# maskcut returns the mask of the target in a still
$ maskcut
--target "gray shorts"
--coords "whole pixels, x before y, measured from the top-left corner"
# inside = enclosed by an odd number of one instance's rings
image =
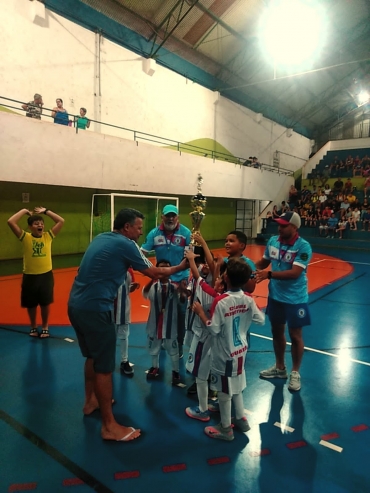
[[[96,373],[110,373],[114,371],[115,367],[116,345],[116,329],[113,311],[100,312],[80,310],[73,307],[68,307],[68,315],[71,323],[76,333],[81,352],[84,357],[93,359],[94,369]]]

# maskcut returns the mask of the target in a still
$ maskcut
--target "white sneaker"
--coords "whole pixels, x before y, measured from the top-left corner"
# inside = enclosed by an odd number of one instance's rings
[[[275,364],[272,367],[267,369],[260,372],[260,377],[263,378],[269,379],[276,378],[281,378],[285,379],[289,377],[287,373],[286,368],[282,369],[277,369]]]
[[[299,372],[295,371],[293,371],[290,373],[288,389],[294,391],[299,391],[301,388],[301,378]]]

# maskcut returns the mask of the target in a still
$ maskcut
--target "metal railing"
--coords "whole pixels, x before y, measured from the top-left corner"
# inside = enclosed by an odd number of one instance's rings
[[[245,166],[280,174],[292,176],[295,173],[291,170],[262,163],[254,163],[251,158],[240,157],[203,147],[181,142],[132,129],[97,120],[89,119],[90,123],[95,123],[110,128],[118,129],[125,132],[129,132],[132,136],[134,141],[143,141],[161,145],[168,149],[194,154],[215,160],[219,160],[242,166]],[[7,108],[16,110],[18,112],[26,112],[21,107],[22,104],[28,105],[29,101],[21,101],[5,97],[0,95],[0,106]],[[68,113],[70,121],[70,126],[74,126],[77,134],[79,130],[75,121],[81,116]],[[51,115],[53,109],[43,106],[42,109],[43,110],[42,117],[53,119]],[[50,115],[44,112],[50,112]],[[18,104],[15,107],[14,103]]]

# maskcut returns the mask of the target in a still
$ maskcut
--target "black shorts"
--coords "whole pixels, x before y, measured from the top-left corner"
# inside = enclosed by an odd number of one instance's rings
[[[53,301],[53,294],[54,284],[53,271],[42,274],[23,274],[21,293],[21,306],[25,308],[32,308],[38,306],[45,306],[50,305]]]
[[[109,373],[113,372],[115,368],[116,346],[116,328],[113,311],[99,312],[81,310],[68,306],[68,315],[71,323],[76,333],[82,355],[87,358],[93,359],[93,365],[96,373]]]

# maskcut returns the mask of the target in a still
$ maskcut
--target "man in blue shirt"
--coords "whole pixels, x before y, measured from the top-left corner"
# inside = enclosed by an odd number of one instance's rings
[[[308,305],[308,294],[306,270],[312,255],[312,250],[310,244],[299,236],[298,232],[301,222],[299,215],[294,212],[286,212],[277,219],[279,236],[270,237],[262,259],[257,262],[256,283],[269,279],[269,290],[268,303],[266,311],[269,317],[272,329],[273,341],[276,362],[274,366],[259,373],[261,378],[288,378],[285,363],[285,350],[286,346],[285,327],[287,322],[292,345],[291,352],[293,365],[289,381],[289,390],[298,391],[301,387],[301,380],[299,371],[303,355],[304,347],[302,335],[302,327],[311,323]],[[272,270],[264,270],[271,264]]]
[[[150,231],[144,243],[141,247],[142,251],[146,254],[154,249],[157,262],[161,260],[166,260],[172,265],[178,265],[184,258],[185,247],[189,246],[191,238],[191,231],[186,227],[180,224],[177,207],[171,204],[167,204],[162,210],[161,223],[159,226]],[[178,340],[180,357],[182,357],[184,339],[185,335],[185,319],[179,312],[178,325]],[[170,279],[178,284],[185,279],[187,280],[191,271],[188,269],[171,275]]]
[[[120,425],[115,419],[112,412],[112,373],[115,367],[116,343],[116,330],[113,311],[115,298],[119,288],[125,280],[128,268],[131,267],[154,279],[166,278],[183,270],[187,265],[184,259],[180,265],[169,267],[154,267],[142,254],[136,242],[142,234],[144,215],[135,209],[121,209],[115,218],[113,231],[98,235],[87,248],[72,287],[68,303],[68,315],[77,336],[82,355],[86,358],[85,367],[85,402],[82,413],[89,415],[97,409],[101,410],[102,422],[101,435],[104,440],[125,441],[132,440],[140,436],[140,430]]]

